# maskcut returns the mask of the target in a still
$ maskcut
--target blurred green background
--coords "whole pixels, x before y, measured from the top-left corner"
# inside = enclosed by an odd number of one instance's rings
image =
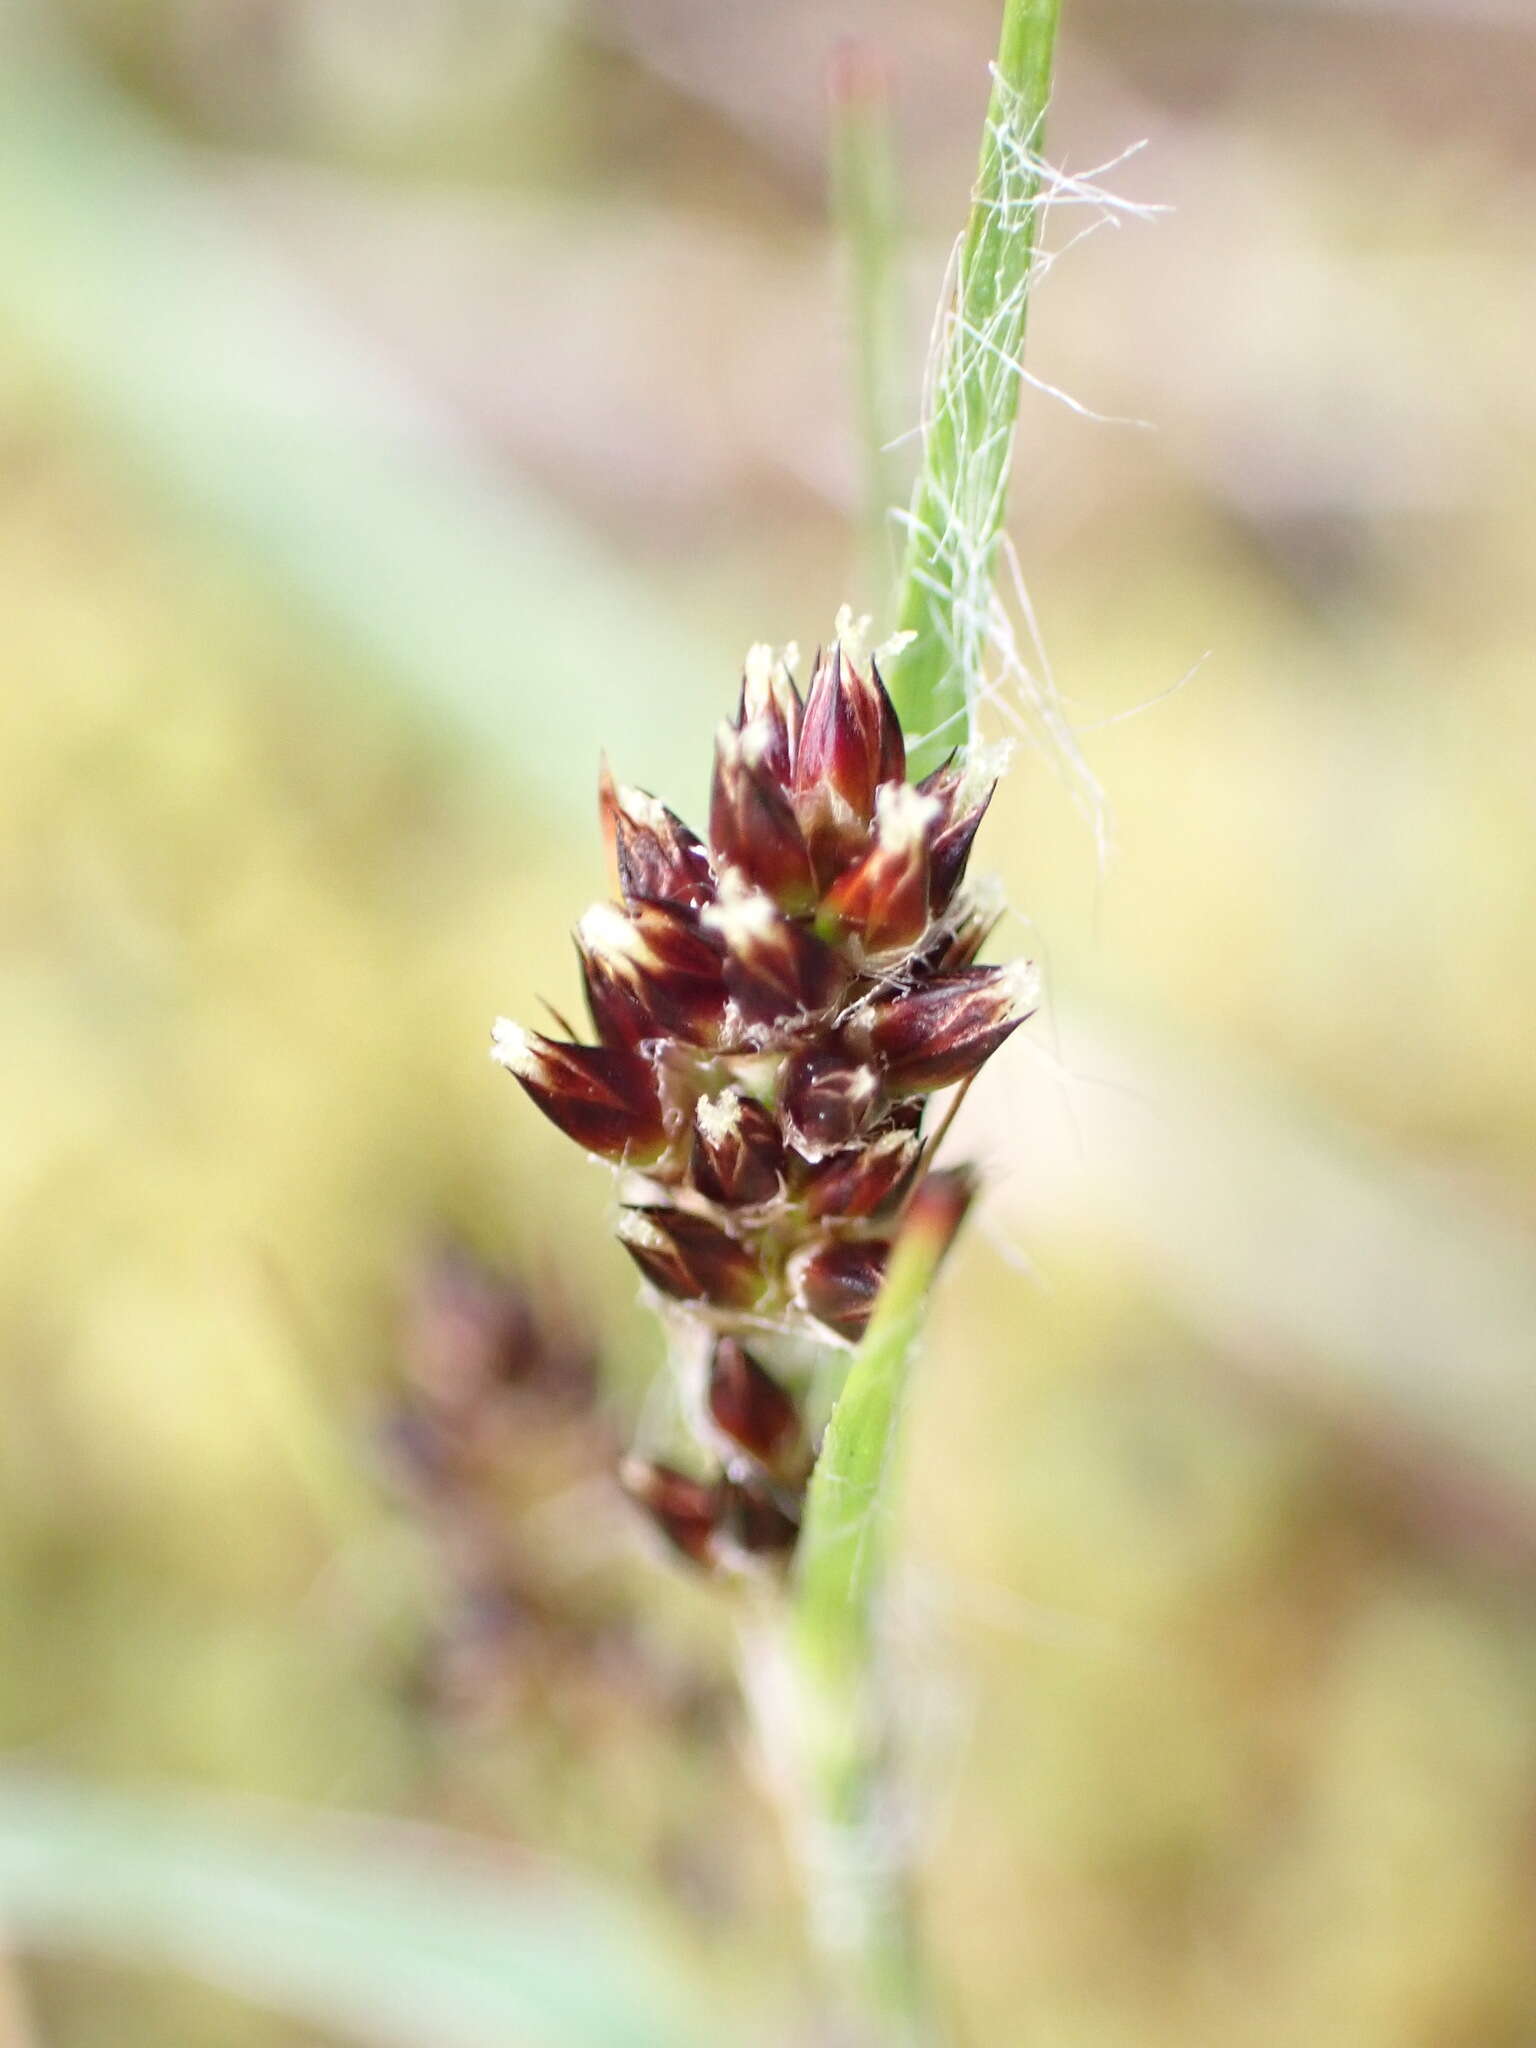
[[[0,2042],[7,2048],[253,2048],[363,2037],[431,2045],[526,2038],[467,2009],[360,2010],[281,1926],[240,1958],[200,1920],[251,1923],[238,1864],[324,1839],[332,1810],[382,1818],[323,1881],[331,1898],[393,1859],[433,1897],[479,1837],[490,1904],[594,1885],[665,1954],[703,2039],[819,2042],[792,1880],[731,1685],[731,1623],[716,1596],[649,1552],[605,1482],[614,1444],[666,1426],[645,1394],[661,1350],[605,1225],[609,1191],[486,1062],[489,1018],[575,1000],[568,927],[603,884],[592,795],[599,751],[694,814],[747,642],[823,636],[840,601],[880,605],[859,567],[846,316],[826,202],[825,65],[840,34],[872,37],[893,78],[907,228],[906,409],[915,419],[927,323],[973,167],[996,11],[981,0],[685,5],[678,0],[10,0],[0,10],[0,1608]],[[1171,213],[1096,236],[1053,270],[1033,309],[1030,368],[1115,425],[1026,394],[1012,524],[1056,674],[1116,815],[1106,868],[1050,761],[1022,753],[982,839],[1018,910],[1005,939],[1047,966],[1048,1010],[988,1073],[961,1125],[993,1191],[946,1283],[911,1415],[893,1620],[928,1928],[959,2041],[1001,2048],[1513,2048],[1536,2040],[1536,1074],[1533,1009],[1536,157],[1528,90],[1536,17],[1512,0],[1069,0],[1051,154],[1077,169],[1150,141],[1111,181]],[[448,1351],[495,1313],[442,1298],[443,1244],[525,1286],[566,1379],[537,1370],[476,1443],[473,1517],[401,1475],[399,1439]],[[408,1946],[378,1918],[339,1974],[352,1991]],[[563,2040],[675,2040],[637,1997],[627,2020]]]

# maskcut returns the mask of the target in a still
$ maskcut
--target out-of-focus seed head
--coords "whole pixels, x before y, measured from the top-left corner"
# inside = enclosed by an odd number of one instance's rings
[[[645,901],[675,904],[693,909],[713,898],[714,883],[707,852],[698,837],[666,806],[645,792],[615,784],[605,765],[600,780],[600,818],[606,843],[611,847],[614,874],[625,901],[631,905]]]
[[[718,1042],[727,1002],[720,947],[700,929],[695,913],[665,902],[640,902],[627,912],[607,903],[593,906],[582,918],[575,935],[594,1027],[605,1044],[630,1046],[661,1037],[674,1037],[700,1046]]]
[[[785,916],[770,896],[729,874],[723,879],[718,901],[701,913],[706,929],[719,936],[725,950],[725,985],[745,1024],[766,1028],[796,1017],[826,1010],[839,999],[849,977],[849,967],[835,950],[802,925]]]
[[[554,1041],[503,1018],[494,1024],[491,1057],[514,1075],[531,1099],[563,1131],[588,1150],[616,1164],[642,1166],[654,1163],[667,1148],[654,1062],[626,1047],[591,1047]]]
[[[1017,962],[1001,967],[967,968],[860,1007],[844,1029],[849,1046],[879,1064],[891,1095],[921,1094],[971,1078],[1016,1027],[1032,1014],[1038,1002],[1039,979],[1031,963]]]
[[[840,1052],[809,1050],[791,1055],[780,1072],[779,1114],[789,1140],[804,1158],[813,1162],[855,1141],[873,1121],[882,1101],[881,1077],[873,1065]]]
[[[700,1096],[695,1106],[691,1179],[695,1188],[711,1202],[732,1206],[755,1206],[771,1201],[783,1192],[785,1163],[783,1146],[775,1120],[761,1103],[732,1086],[713,1096]]]
[[[556,1292],[533,1289],[517,1274],[492,1268],[455,1240],[430,1246],[412,1266],[402,1341],[403,1360],[414,1398],[459,1423],[468,1415],[495,1405],[504,1389],[529,1390],[552,1409],[583,1407],[593,1400],[597,1362],[580,1318]]]
[[[678,1300],[696,1302],[724,1310],[742,1311],[755,1306],[764,1292],[765,1278],[751,1249],[716,1224],[689,1211],[663,1206],[626,1208],[621,1214],[616,1234],[642,1273],[660,1292]]]
[[[718,731],[710,807],[710,842],[717,865],[727,866],[771,898],[783,910],[794,915],[810,910],[818,894],[810,857],[795,809],[768,761],[775,742],[772,727],[751,722],[740,730],[723,723]]]
[[[855,1340],[866,1325],[882,1282],[890,1248],[888,1239],[827,1239],[804,1248],[790,1261],[789,1272],[794,1300],[805,1312],[847,1340]]]
[[[711,1357],[707,1389],[708,1408],[712,1422],[731,1445],[739,1448],[770,1473],[780,1473],[799,1460],[802,1432],[798,1406],[776,1379],[732,1337],[718,1338]]]

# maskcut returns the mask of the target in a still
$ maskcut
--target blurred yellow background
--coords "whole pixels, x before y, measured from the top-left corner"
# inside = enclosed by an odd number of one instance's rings
[[[927,325],[972,173],[997,10],[983,2],[516,0],[16,0],[0,9],[0,1572],[4,1762],[179,1802],[193,1792],[427,1820],[513,1844],[645,1899],[720,2002],[717,2037],[816,2042],[792,1882],[733,1697],[722,1604],[643,1545],[604,1479],[613,1444],[651,1427],[660,1344],[606,1229],[609,1190],[485,1060],[490,1017],[576,1001],[569,925],[604,887],[593,796],[599,751],[697,817],[711,742],[750,640],[816,642],[845,598],[865,608],[842,273],[827,216],[825,66],[840,34],[868,35],[893,76],[906,226],[905,405],[915,422]],[[1076,170],[1148,142],[1109,182],[1169,213],[1098,235],[1054,267],[1033,308],[1029,368],[1106,421],[1026,393],[1011,522],[1057,679],[1115,815],[1105,867],[1050,760],[1022,752],[980,842],[1020,914],[1004,935],[1047,967],[1048,1009],[989,1071],[961,1125],[993,1191],[946,1283],[910,1418],[896,1618],[928,1925],[959,2040],[1000,2048],[1513,2048],[1536,2039],[1536,954],[1536,576],[1536,154],[1528,89],[1536,16],[1507,0],[1068,0],[1050,154]],[[597,1419],[536,1399],[513,1414],[497,1541],[516,1558],[507,1612],[461,1614],[464,1547],[398,1479],[389,1432],[422,1342],[410,1308],[445,1241],[528,1283],[563,1344],[600,1360]],[[269,1982],[253,1999],[15,1935],[0,1884],[6,2048],[264,2048],[340,2037]]]

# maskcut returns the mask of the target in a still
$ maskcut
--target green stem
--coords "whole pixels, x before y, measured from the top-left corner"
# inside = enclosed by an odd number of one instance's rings
[[[997,542],[1003,523],[1040,208],[1038,164],[1050,91],[1060,0],[1007,0],[976,185],[933,391],[902,576],[897,623],[917,636],[886,677],[904,726],[930,738],[909,752],[924,769],[961,739],[978,683]]]
[[[914,1197],[891,1257],[887,1278],[827,1429],[807,1497],[801,1535],[790,1644],[799,1754],[794,1760],[804,1803],[804,1845],[816,1934],[852,2000],[877,2020],[887,2041],[915,2043],[925,2039],[925,2001],[908,1884],[887,1764],[889,1731],[879,1674],[877,1613],[898,1421],[909,1365],[938,1269],[970,1201],[970,1183],[963,1175],[933,1174]]]
[[[817,1934],[851,1997],[888,2043],[920,2044],[932,2034],[890,1770],[890,1726],[882,1683],[878,1613],[899,1421],[911,1358],[938,1268],[964,1213],[970,1187],[958,1176],[935,1174],[917,1191],[894,1249],[884,1287],[828,1425],[806,1500],[789,1642],[798,1788],[803,1800],[806,1862]],[[1039,216],[1040,149],[1050,88],[1060,0],[1007,0],[973,204],[959,256],[909,531],[898,612],[899,625],[916,636],[887,677],[919,771],[959,739],[979,686],[990,613],[993,568],[1005,507]]]
[[[839,49],[831,67],[830,201],[843,258],[859,465],[860,524],[868,605],[884,611],[894,571],[891,519],[900,491],[900,470],[893,446],[899,430],[900,368],[904,330],[900,289],[897,178],[888,84],[883,68],[866,47],[850,41]]]

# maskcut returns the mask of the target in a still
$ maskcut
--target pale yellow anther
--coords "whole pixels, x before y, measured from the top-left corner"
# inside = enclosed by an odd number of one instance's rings
[[[741,1122],[741,1097],[737,1091],[729,1089],[714,1097],[702,1096],[695,1106],[695,1120],[701,1134],[707,1142],[713,1145],[721,1145],[738,1134]]]
[[[857,669],[868,661],[868,638],[872,624],[871,616],[867,614],[855,616],[850,606],[845,603],[837,611],[834,628],[834,637],[841,647],[845,660]]]

